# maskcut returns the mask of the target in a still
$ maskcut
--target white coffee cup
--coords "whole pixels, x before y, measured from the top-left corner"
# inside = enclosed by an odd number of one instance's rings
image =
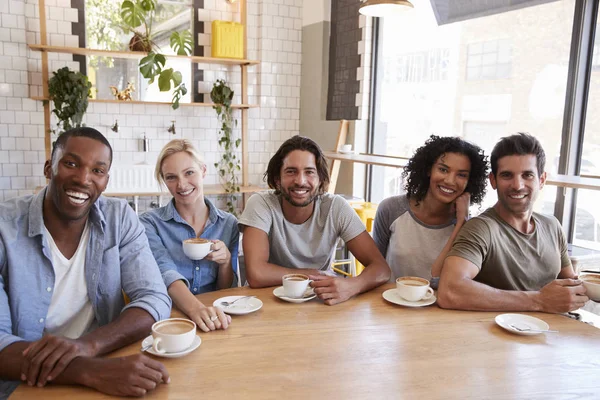
[[[303,298],[306,291],[310,282],[312,282],[307,275],[301,274],[289,274],[283,276],[282,281],[285,296],[291,298]]]
[[[434,292],[430,286],[430,282],[428,280],[418,277],[400,277],[396,279],[396,285],[398,294],[405,300],[412,302],[429,299],[433,296]]]
[[[583,274],[578,277],[582,281],[585,288],[587,297],[594,301],[600,301],[600,274],[588,273],[587,274]]]
[[[156,322],[152,326],[152,330],[153,342],[152,347],[154,352],[162,354],[167,353],[175,353],[183,351],[187,349],[191,346],[196,335],[196,324],[190,320],[182,318],[171,318]]]
[[[345,144],[341,146],[341,151],[346,152],[351,152],[352,150],[352,144]]]
[[[212,242],[210,240],[201,238],[193,238],[184,240],[182,244],[184,253],[187,257],[193,260],[200,260],[206,257],[211,251]]]

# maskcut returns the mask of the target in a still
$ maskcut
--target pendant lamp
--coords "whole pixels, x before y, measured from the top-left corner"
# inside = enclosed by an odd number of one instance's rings
[[[367,0],[359,7],[359,13],[367,16],[376,17],[381,17],[393,15],[406,10],[406,6],[411,8],[415,7],[407,0]]]

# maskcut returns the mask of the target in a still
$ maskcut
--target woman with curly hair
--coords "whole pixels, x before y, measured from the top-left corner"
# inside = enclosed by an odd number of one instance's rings
[[[468,208],[471,203],[480,204],[485,194],[487,179],[487,158],[479,147],[456,137],[440,137],[432,135],[414,154],[405,168],[402,176],[405,182],[406,194],[391,197],[386,199],[379,205],[374,224],[373,234],[375,242],[387,261],[392,271],[391,281],[402,276],[416,276],[431,280],[432,287],[436,288],[444,260],[455,238],[468,217]]]

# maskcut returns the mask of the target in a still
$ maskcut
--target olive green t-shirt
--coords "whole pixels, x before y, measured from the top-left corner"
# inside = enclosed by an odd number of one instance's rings
[[[556,218],[536,213],[531,214],[534,221],[534,231],[529,234],[524,234],[516,230],[501,218],[492,207],[467,222],[460,231],[448,255],[461,257],[475,264],[481,270],[473,280],[503,290],[518,290],[522,291],[537,290],[556,279],[562,268],[567,267],[571,265],[567,250],[567,241],[559,223]]]

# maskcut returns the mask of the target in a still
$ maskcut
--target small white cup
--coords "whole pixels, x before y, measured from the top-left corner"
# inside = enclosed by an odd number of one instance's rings
[[[285,296],[289,298],[303,298],[310,282],[312,282],[307,275],[301,274],[289,274],[283,276],[282,281]]]
[[[345,144],[343,145],[342,145],[340,150],[344,152],[351,152],[352,150],[352,144]]]
[[[183,250],[185,255],[189,258],[193,260],[200,260],[206,257],[211,251],[212,242],[209,240],[201,238],[193,238],[191,239],[187,239],[182,242]]]
[[[400,277],[396,279],[397,292],[400,296],[407,301],[414,302],[431,298],[434,293],[433,289],[430,287],[430,283],[428,280],[418,277]]]
[[[586,290],[586,294],[591,300],[596,301],[600,301],[600,274],[589,273],[585,274],[579,276],[579,278],[583,283]]]
[[[191,346],[196,335],[196,324],[190,320],[182,318],[171,318],[156,322],[152,326],[152,330],[153,342],[152,347],[155,352],[160,354],[169,353],[175,353],[183,351],[187,349]]]

